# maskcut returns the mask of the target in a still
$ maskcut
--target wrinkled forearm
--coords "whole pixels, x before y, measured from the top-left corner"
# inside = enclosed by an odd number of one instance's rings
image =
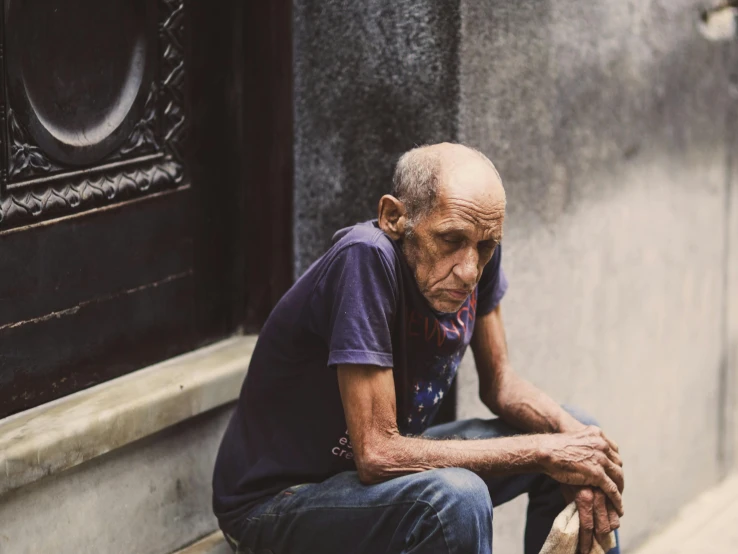
[[[511,424],[528,432],[549,433],[575,431],[585,427],[545,393],[526,380],[511,371],[506,371],[504,379],[496,383],[496,389],[482,394],[483,399],[489,408]]]
[[[544,445],[552,436],[548,435],[531,435],[474,440],[435,440],[419,437],[407,437],[400,434],[397,424],[394,382],[392,369],[369,366],[339,365],[337,372],[338,382],[358,473],[362,482],[369,484],[383,481],[397,476],[435,469],[454,467],[467,469],[483,476],[501,475],[528,472],[540,472],[549,461],[545,453],[551,450]]]
[[[543,457],[539,435],[532,435],[474,440],[436,440],[402,436],[398,432],[380,439],[376,438],[366,442],[373,446],[356,453],[357,467],[360,479],[367,484],[380,482],[399,476],[438,468],[455,467],[471,470],[481,476],[507,475],[530,472],[538,472],[542,470]]]

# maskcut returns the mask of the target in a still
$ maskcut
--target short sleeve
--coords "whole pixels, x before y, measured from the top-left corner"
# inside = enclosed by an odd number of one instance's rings
[[[311,308],[315,330],[327,343],[329,352],[328,367],[334,367],[340,364],[362,364],[393,368],[392,343],[391,332],[398,303],[398,287],[396,275],[387,259],[378,246],[366,243],[354,243],[341,249],[329,264],[323,277],[317,285],[311,300]]]
[[[501,265],[502,251],[502,245],[498,245],[491,259],[485,267],[481,278],[478,287],[477,315],[484,315],[492,311],[498,306],[508,287],[508,282]]]

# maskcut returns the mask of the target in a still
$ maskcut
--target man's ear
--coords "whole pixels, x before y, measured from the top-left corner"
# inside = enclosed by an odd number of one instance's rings
[[[406,229],[407,219],[407,214],[404,204],[392,195],[385,195],[379,200],[378,211],[378,219],[379,227],[394,240],[398,240],[404,237]]]

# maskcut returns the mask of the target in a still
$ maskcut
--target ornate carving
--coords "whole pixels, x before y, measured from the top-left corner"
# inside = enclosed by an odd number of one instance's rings
[[[157,96],[157,88],[155,83],[153,83],[149,92],[145,105],[143,118],[136,124],[130,135],[119,151],[121,155],[137,154],[143,155],[158,151],[159,147],[156,136],[156,118]]]
[[[8,108],[7,117],[8,138],[10,153],[8,168],[8,177],[12,179],[20,177],[31,177],[38,174],[46,174],[61,168],[50,160],[40,148],[34,144],[27,132],[18,121],[12,109]]]
[[[184,104],[184,0],[159,0],[159,81],[152,84],[145,105],[144,114],[122,146],[105,159],[106,163],[116,162],[116,167],[89,169],[84,173],[74,172],[50,159],[33,141],[5,101],[4,90],[0,86],[0,117],[5,113],[4,137],[0,137],[0,145],[4,142],[8,159],[7,172],[1,172],[4,194],[0,194],[0,228],[8,228],[68,214],[179,186],[184,183],[184,169],[182,147],[186,132],[186,116]],[[5,67],[2,49],[0,52],[0,80],[5,78]],[[33,180],[40,176],[51,178]],[[160,157],[149,156],[158,153]]]
[[[181,146],[186,130],[184,103],[184,49],[183,45],[184,13],[183,0],[162,0],[162,12],[164,16],[160,33],[160,45],[162,52],[162,105],[163,137],[165,149],[177,162],[182,163]]]
[[[10,193],[0,204],[0,224],[11,222],[15,225],[28,224],[38,219],[41,214],[47,217],[63,215],[71,211],[83,210],[110,203],[169,188],[172,184],[181,180],[181,166],[171,161],[154,160],[143,166],[132,167],[122,171],[118,168],[101,172],[94,176],[83,175],[79,180],[55,186],[24,187]]]

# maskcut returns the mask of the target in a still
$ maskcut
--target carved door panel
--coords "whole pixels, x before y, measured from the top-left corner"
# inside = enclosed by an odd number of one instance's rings
[[[0,4],[0,253],[0,417],[37,405],[169,357],[232,333],[242,323],[237,302],[242,296],[237,225],[243,198],[234,166],[224,159],[234,134],[223,106],[232,72],[206,61],[227,59],[239,31],[226,18],[235,1],[209,15],[204,6],[186,7],[183,0],[3,0]]]

